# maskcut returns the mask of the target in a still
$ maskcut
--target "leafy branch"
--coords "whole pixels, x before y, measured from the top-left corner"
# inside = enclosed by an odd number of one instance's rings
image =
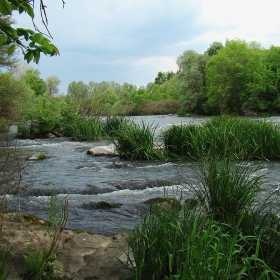
[[[34,19],[34,4],[35,0],[0,0],[0,13],[7,16],[11,16],[13,12],[18,11],[21,15],[23,12],[27,13],[32,20],[35,31],[30,29],[20,28],[14,28],[9,24],[5,22],[0,21],[0,47],[4,45],[9,46],[7,50],[8,55],[12,55],[18,45],[21,48],[24,58],[28,63],[33,60],[36,63],[38,63],[40,58],[41,53],[52,56],[59,55],[59,50],[55,45],[51,43],[52,36],[48,28],[48,21],[46,9],[47,8],[42,0],[40,0],[40,13],[42,21],[47,31],[47,35],[42,33],[35,24]],[[65,2],[66,1],[61,0],[64,8]]]

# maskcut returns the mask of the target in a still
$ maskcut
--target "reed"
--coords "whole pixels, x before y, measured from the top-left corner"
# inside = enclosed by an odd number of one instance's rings
[[[280,275],[279,258],[280,250],[279,246],[280,238],[279,232],[280,220],[271,215],[271,211],[267,207],[266,201],[256,210],[253,202],[260,191],[263,180],[262,176],[255,176],[254,169],[247,166],[240,167],[231,165],[227,162],[213,162],[202,167],[198,167],[197,178],[202,184],[202,191],[198,191],[199,187],[194,187],[196,196],[200,203],[192,206],[184,204],[183,208],[177,207],[169,208],[158,206],[158,208],[153,207],[152,211],[145,215],[142,222],[134,228],[128,239],[130,250],[128,254],[129,265],[132,269],[134,279],[141,280],[146,279],[165,280],[211,279],[279,279]],[[234,183],[238,185],[234,191],[230,190]],[[220,189],[225,184],[229,184],[224,191]],[[214,184],[219,189],[217,193]],[[232,182],[228,182],[230,179],[232,175]],[[232,211],[231,206],[236,207]],[[234,204],[239,203],[237,208]],[[217,199],[220,195],[221,199]]]
[[[83,117],[78,116],[72,120],[70,124],[69,122],[64,132],[65,136],[67,136],[71,137],[71,139],[79,141],[85,141],[96,140],[100,139],[103,130],[101,122],[98,120],[93,118],[89,118],[87,119]]]
[[[236,164],[228,160],[213,160],[208,162],[200,163],[195,164],[193,168],[195,174],[193,182],[189,182],[188,187],[187,187],[194,197],[205,209],[208,214],[212,214],[215,220],[224,222],[237,223],[246,212],[247,210],[252,208],[253,204],[258,200],[258,195],[263,189],[263,185],[265,181],[264,175],[258,175],[257,173],[258,167],[251,166],[249,163]],[[197,186],[194,189],[193,185]]]
[[[234,160],[269,159],[280,159],[280,131],[278,126],[263,120],[256,120],[233,117],[214,117],[203,125],[199,126],[192,125],[186,126],[173,126],[164,133],[163,137],[166,150],[170,156],[189,159],[226,158]]]
[[[103,132],[105,135],[109,135],[110,137],[114,137],[116,133],[116,131],[122,130],[125,126],[131,124],[132,122],[131,120],[123,116],[110,115],[112,116],[107,116],[105,120],[102,122],[103,128]]]
[[[149,279],[159,280],[164,279],[172,280],[205,279],[279,279],[280,273],[261,258],[259,253],[262,249],[259,236],[250,236],[244,235],[240,229],[231,225],[215,221],[212,216],[204,215],[200,213],[188,210],[184,208],[181,218],[176,212],[165,211],[160,214],[150,213],[146,215],[142,223],[134,228],[133,232],[129,236],[128,242],[131,250],[128,256],[133,273],[133,278],[138,280]]]
[[[114,143],[121,158],[127,159],[142,160],[156,160],[165,158],[161,150],[154,150],[154,136],[155,128],[148,124],[145,124],[143,121],[139,124],[135,124],[134,122],[130,122],[126,124],[120,129],[115,132],[115,139],[110,139]]]

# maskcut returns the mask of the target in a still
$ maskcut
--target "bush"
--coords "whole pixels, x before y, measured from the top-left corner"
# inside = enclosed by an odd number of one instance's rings
[[[63,120],[61,114],[61,103],[58,99],[54,98],[48,98],[44,96],[40,96],[33,99],[33,103],[32,104],[26,113],[26,116],[24,116],[24,120],[21,121],[18,126],[18,135],[24,138],[39,138],[44,137],[47,133],[52,132],[59,130],[62,130]]]

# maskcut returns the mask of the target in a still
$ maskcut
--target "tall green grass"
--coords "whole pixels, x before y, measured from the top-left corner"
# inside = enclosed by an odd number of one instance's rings
[[[164,158],[163,151],[154,149],[154,136],[155,128],[152,128],[150,124],[146,124],[142,121],[140,124],[136,124],[133,122],[125,124],[121,129],[115,131],[115,139],[111,139],[116,146],[118,152],[121,158],[127,159],[142,160],[156,160]]]
[[[245,214],[247,210],[252,208],[253,204],[258,201],[260,192],[263,190],[263,185],[265,181],[265,175],[257,175],[258,167],[252,166],[248,163],[237,164],[228,160],[213,160],[205,163],[196,163],[193,168],[195,176],[194,183],[189,182],[189,190],[193,197],[198,200],[200,204],[204,207],[207,213],[213,215],[215,220],[219,221],[223,221],[236,223]],[[192,185],[196,185],[195,189]]]
[[[197,168],[196,174],[197,184],[192,187],[192,196],[200,202],[192,207],[188,204],[184,204],[183,208],[178,207],[168,208],[159,206],[145,216],[142,222],[134,228],[128,239],[130,250],[128,256],[134,279],[141,280],[148,279],[161,280],[216,279],[279,279],[280,275],[279,255],[280,251],[280,221],[271,211],[264,202],[256,206],[256,200],[258,193],[262,190],[263,176],[255,174],[255,169],[247,166],[240,167],[232,164],[228,161],[207,163]],[[221,189],[225,186],[225,190]]]
[[[174,125],[164,133],[163,137],[165,146],[167,151],[170,156],[192,159],[219,158],[223,158],[243,160],[256,159],[280,159],[280,132],[279,127],[267,121],[247,119],[235,117],[215,117],[200,126],[191,125],[185,126],[184,125],[178,126]]]
[[[129,245],[131,250],[128,256],[133,273],[133,279],[141,280],[148,279],[160,280],[165,279],[176,279],[180,280],[197,279],[253,279],[279,279],[280,274],[266,259],[262,259],[260,251],[266,249],[262,247],[260,235],[255,236],[245,235],[240,228],[228,224],[215,221],[212,216],[200,214],[196,211],[185,208],[180,219],[177,213],[169,210],[164,212],[161,208],[161,214],[148,213],[145,217],[142,223],[135,227],[128,240]],[[275,252],[270,258],[275,258]]]
[[[131,124],[132,122],[131,120],[123,116],[117,116],[113,115],[111,116],[107,116],[105,120],[102,122],[103,128],[103,132],[105,135],[105,136],[107,135],[111,137],[114,137],[116,133],[116,131],[123,130],[125,126]]]
[[[76,116],[71,122],[67,124],[66,129],[65,127],[64,135],[70,137],[74,140],[82,141],[99,140],[102,135],[103,129],[102,124],[98,119],[90,118],[86,119],[86,118],[80,116]]]

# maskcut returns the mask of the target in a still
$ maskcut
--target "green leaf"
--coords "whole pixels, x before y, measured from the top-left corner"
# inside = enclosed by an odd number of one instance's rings
[[[40,59],[40,52],[36,52],[34,53],[34,57],[33,61],[38,64]]]
[[[33,58],[33,53],[31,52],[27,52],[24,57],[24,58],[27,62],[28,64]]]
[[[9,27],[8,33],[11,34],[9,35],[13,37],[13,39],[17,39],[18,37],[18,35],[17,30],[11,27],[10,29]]]
[[[5,44],[7,40],[5,35],[3,34],[1,35],[0,36],[0,46],[1,46]]]
[[[44,43],[44,36],[40,33],[35,33],[33,37],[33,41],[41,45]]]
[[[0,1],[0,13],[4,14],[5,15],[11,15],[12,13],[12,7],[10,3],[10,2],[7,1],[7,0],[4,0]]]
[[[27,32],[32,35],[35,33],[34,31],[30,29],[26,29]]]
[[[14,45],[10,45],[7,51],[8,55],[12,55],[14,53],[15,49],[15,45],[13,44]]]
[[[21,14],[24,10],[24,6],[23,5],[19,5],[18,11],[19,9],[19,14]]]
[[[34,12],[32,7],[28,4],[25,6],[25,10],[32,19],[34,18]]]
[[[50,41],[45,37],[43,37],[43,39],[41,43],[41,45],[47,49],[50,49]]]

